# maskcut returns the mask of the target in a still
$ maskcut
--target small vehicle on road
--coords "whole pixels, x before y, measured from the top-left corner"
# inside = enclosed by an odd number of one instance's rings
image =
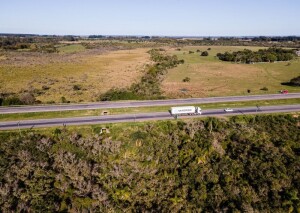
[[[280,93],[283,94],[288,94],[288,90],[281,90]]]
[[[233,112],[233,109],[231,108],[225,108],[224,111],[227,112]]]

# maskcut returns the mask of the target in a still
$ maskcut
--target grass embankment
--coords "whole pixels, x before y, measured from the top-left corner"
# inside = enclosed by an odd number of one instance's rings
[[[235,95],[258,94],[275,93],[283,89],[287,89],[291,92],[300,92],[300,87],[283,86],[281,83],[286,82],[300,74],[300,60],[296,59],[289,62],[266,63],[246,64],[239,64],[221,61],[216,57],[217,53],[231,52],[246,49],[256,51],[264,47],[224,46],[195,46],[181,48],[180,51],[178,49],[172,48],[167,51],[170,54],[176,54],[179,59],[183,59],[186,63],[170,70],[169,71],[162,85],[162,89],[164,90],[164,95],[171,98],[186,97],[199,97],[222,96]],[[196,51],[208,51],[209,56],[200,56],[201,52]],[[190,77],[190,82],[182,82],[185,77]],[[265,87],[268,90],[260,90]],[[189,51],[193,51],[194,53],[189,54]],[[211,47],[211,51],[207,49]],[[249,89],[251,93],[247,93]]]
[[[147,107],[129,108],[107,109],[85,110],[70,111],[48,112],[27,113],[5,114],[0,114],[0,121],[13,121],[24,120],[37,119],[60,118],[72,117],[95,116],[101,116],[104,111],[107,111],[110,115],[123,114],[127,114],[153,112],[159,112],[168,111],[171,106],[156,106],[152,107]],[[275,100],[257,101],[235,102],[216,103],[202,104],[198,104],[203,110],[208,109],[226,108],[229,107],[233,108],[236,107],[241,107],[254,106],[258,105],[260,106],[277,105],[300,104],[300,99],[285,99],[281,100]]]

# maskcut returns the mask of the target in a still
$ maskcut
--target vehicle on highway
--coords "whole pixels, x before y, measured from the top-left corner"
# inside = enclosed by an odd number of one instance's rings
[[[281,90],[280,93],[283,94],[288,94],[288,90]]]
[[[170,114],[174,116],[185,115],[200,115],[202,112],[200,107],[194,106],[182,106],[180,107],[171,107],[170,113],[172,113]]]
[[[227,112],[233,112],[233,109],[231,108],[225,108],[224,111]]]

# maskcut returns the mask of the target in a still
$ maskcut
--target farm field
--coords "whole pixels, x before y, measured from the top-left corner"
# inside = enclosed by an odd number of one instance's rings
[[[136,81],[142,76],[145,64],[150,63],[150,55],[146,52],[150,49],[143,48],[128,50],[121,50],[109,52],[96,52],[86,53],[83,46],[79,45],[72,45],[59,47],[61,53],[45,55],[28,53],[28,55],[18,53],[14,53],[15,55],[2,56],[0,63],[0,93],[20,93],[25,91],[34,92],[36,99],[44,103],[57,103],[62,102],[62,97],[65,97],[65,101],[76,102],[81,102],[96,101],[99,95],[114,87],[121,88],[129,86]]]
[[[176,54],[179,59],[184,59],[186,63],[170,70],[167,75],[162,84],[162,90],[164,91],[164,95],[170,98],[206,97],[217,96],[240,95],[255,94],[276,93],[280,90],[287,89],[291,92],[300,92],[300,88],[280,85],[282,82],[286,82],[295,77],[300,75],[300,58],[296,59],[290,62],[265,63],[249,64],[235,64],[233,63],[220,61],[216,56],[217,53],[223,53],[227,51],[231,52],[246,49],[256,51],[263,48],[258,47],[230,46],[191,46],[178,49],[176,48],[171,48],[167,50],[167,54]],[[196,50],[204,51],[208,51],[209,56],[200,56],[200,52]],[[182,82],[185,77],[190,78],[190,82]],[[193,51],[194,53],[189,54],[189,51]],[[211,47],[211,51],[207,49]],[[265,88],[265,90],[260,89]]]

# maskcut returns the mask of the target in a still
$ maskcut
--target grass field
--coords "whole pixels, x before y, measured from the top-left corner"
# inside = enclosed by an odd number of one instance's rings
[[[247,95],[249,89],[251,94],[255,94],[276,93],[280,90],[287,89],[291,92],[300,92],[300,88],[294,87],[282,86],[281,83],[289,81],[290,79],[300,75],[300,58],[289,62],[268,63],[250,64],[236,64],[228,62],[224,62],[215,57],[217,53],[221,52],[242,50],[246,48],[255,51],[262,48],[257,47],[219,46],[195,46],[193,47],[184,47],[179,51],[174,48],[170,48],[167,52],[170,54],[176,54],[179,59],[184,59],[186,63],[168,71],[167,78],[163,81],[162,88],[165,95],[171,98],[223,96],[232,95]],[[205,57],[196,52],[198,50],[203,51],[207,50],[209,52],[209,56]],[[185,77],[189,77],[191,82],[181,82]],[[267,91],[260,90],[265,86],[269,90]],[[194,54],[189,54],[189,51],[194,51]],[[211,48],[211,50],[206,49]]]
[[[62,97],[71,102],[88,102],[97,100],[100,94],[105,92],[113,87],[120,88],[128,87],[134,82],[138,81],[143,74],[145,64],[151,63],[148,52],[149,48],[143,48],[106,52],[88,51],[81,43],[67,43],[58,45],[59,54],[53,54],[13,53],[0,55],[0,93],[20,93],[26,91],[34,92],[36,98],[44,103],[62,103]],[[191,46],[183,48],[179,51],[174,48],[166,48],[168,54],[176,54],[179,58],[185,60],[184,64],[170,70],[162,83],[162,89],[166,97],[171,98],[205,97],[218,96],[275,93],[282,89],[287,89],[291,92],[300,92],[300,88],[284,86],[280,84],[300,75],[300,59],[289,62],[250,64],[235,64],[218,60],[215,55],[219,52],[242,50],[246,48],[257,51],[260,47],[226,46]],[[208,57],[201,57],[197,50],[204,51],[210,48]],[[190,78],[191,82],[181,82],[186,77]],[[260,90],[265,87],[269,90],[267,91]],[[193,55],[188,53],[194,51]]]
[[[148,107],[128,108],[110,109],[88,110],[69,111],[53,112],[47,112],[27,113],[5,114],[0,114],[0,121],[13,121],[24,120],[36,119],[59,118],[73,117],[94,116],[101,116],[105,110],[111,115],[122,114],[129,114],[149,112],[167,112],[171,106],[157,106],[155,107]],[[256,101],[234,102],[217,103],[203,104],[198,104],[203,110],[208,109],[228,108],[254,106],[258,105],[260,106],[277,105],[300,104],[300,99],[284,99],[280,100],[276,100]]]
[[[83,45],[79,44],[72,44],[70,45],[62,45],[58,47],[58,49],[59,53],[63,54],[68,53],[74,53],[81,52],[85,50],[85,47]]]
[[[36,56],[29,59],[25,58],[23,63],[14,62],[11,64],[0,63],[0,93],[19,93],[25,90],[30,91],[37,91],[37,99],[44,103],[51,102],[61,103],[61,97],[65,97],[67,101],[75,102],[90,101],[95,101],[100,94],[114,87],[120,88],[130,86],[133,82],[138,81],[142,74],[146,63],[150,63],[150,59],[146,49],[136,49],[132,50],[123,50],[110,52],[103,54],[85,54],[77,53],[70,56],[67,54],[52,54],[53,59],[45,57],[43,63],[37,63],[44,58]],[[66,52],[83,51],[79,45],[72,45],[61,47]]]

